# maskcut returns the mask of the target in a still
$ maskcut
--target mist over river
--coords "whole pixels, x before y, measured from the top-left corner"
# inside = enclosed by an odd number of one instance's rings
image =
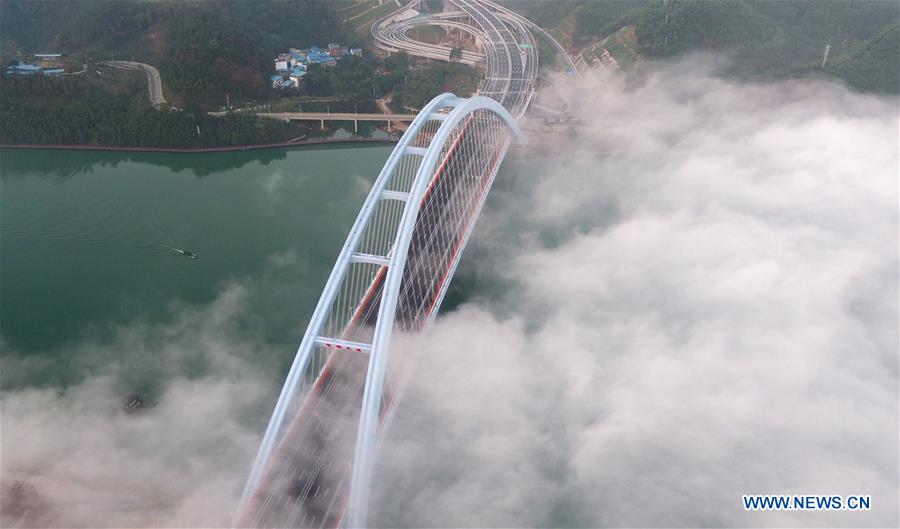
[[[2,494],[9,499],[8,518],[40,526],[225,526],[309,317],[356,215],[393,146],[348,145],[219,153],[147,153],[62,150],[0,150],[0,376],[2,416]],[[443,304],[449,312],[465,301],[502,297],[508,286],[486,270],[498,268],[487,256],[496,249],[490,223],[481,223]],[[485,212],[503,210],[518,166],[512,162],[501,173]],[[144,402],[136,414],[124,409],[132,394]]]
[[[129,351],[119,351],[119,358],[74,358],[70,347],[79,342],[108,340],[119,328],[139,321],[150,326],[171,320],[183,307],[201,307],[214,301],[229,284],[252,283],[247,301],[252,307],[240,323],[284,353],[280,358],[259,361],[288,362],[349,228],[392,146],[352,146],[199,154],[5,150],[0,152],[2,252],[0,259],[0,334],[5,357],[30,358],[49,369],[4,369],[2,382],[5,389],[22,386],[70,385],[104,365],[128,357]],[[187,259],[178,249],[194,252],[199,259]],[[135,384],[156,382],[136,379]]]

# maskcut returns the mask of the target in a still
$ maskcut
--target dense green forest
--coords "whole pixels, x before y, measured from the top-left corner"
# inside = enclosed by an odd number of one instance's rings
[[[437,95],[444,92],[451,92],[466,98],[473,93],[481,77],[479,70],[461,63],[433,62],[427,69],[413,68],[409,57],[406,52],[394,53],[384,61],[384,72],[375,79],[378,93],[392,93],[394,107],[399,110],[401,107],[420,108]]]
[[[89,62],[112,59],[136,60],[153,64],[160,70],[167,100],[184,112],[155,112],[148,104],[146,82],[140,74],[123,86],[122,73],[94,74],[92,65],[87,75],[62,79],[34,78],[9,78],[0,80],[0,142],[122,145],[149,147],[202,147],[282,142],[312,131],[301,125],[232,114],[222,118],[207,117],[205,110],[218,110],[229,96],[231,103],[263,102],[281,94],[272,91],[267,78],[273,73],[272,57],[290,47],[303,47],[337,41],[350,46],[365,44],[343,27],[330,0],[269,0],[260,2],[216,0],[185,2],[177,0],[93,0],[65,1],[1,0],[0,7],[0,42],[4,62],[35,51],[59,51]],[[352,99],[367,96],[362,110],[375,110],[372,94],[372,63],[360,65],[351,60],[330,72],[311,71],[312,91],[320,93],[333,88],[330,78],[339,77],[338,95]]]
[[[311,66],[300,90],[274,91],[269,84],[273,55],[292,46],[302,47],[336,41],[349,46],[366,47],[341,21],[335,8],[347,5],[336,0],[197,1],[163,0],[0,0],[0,56],[6,61],[34,51],[61,51],[89,63],[112,58],[137,60],[157,65],[162,75],[167,99],[183,112],[156,112],[150,108],[142,75],[97,75],[91,65],[87,75],[60,79],[34,78],[4,78],[0,83],[0,143],[58,143],[184,147],[231,145],[284,141],[307,132],[303,127],[241,115],[211,118],[204,111],[221,108],[228,95],[232,104],[259,103],[290,109],[377,112],[376,98],[392,97],[394,109],[419,108],[435,95],[446,90],[468,96],[480,80],[479,70],[456,63],[412,61],[404,52],[382,59],[368,52],[362,57],[346,57],[334,68]],[[563,0],[557,1],[503,0],[505,4],[524,13],[540,25],[568,33],[577,47],[592,43],[627,25],[634,25],[638,51],[644,59],[667,58],[697,50],[713,50],[728,55],[731,66],[728,74],[746,78],[837,77],[860,91],[900,94],[900,4],[894,1],[846,0],[813,1],[793,0]],[[824,46],[831,45],[828,65],[821,67]],[[440,9],[440,1],[433,0],[431,8]],[[542,47],[542,59],[550,52]]]
[[[884,93],[900,93],[900,23],[895,23],[884,28],[874,37],[854,46],[844,54],[837,55],[827,64],[826,71],[845,80],[851,85],[865,90]]]
[[[523,0],[500,0],[501,3],[525,15],[535,23],[545,28],[564,27],[568,18],[572,20],[574,27],[565,29],[570,33],[574,43],[587,44],[592,37],[605,36],[632,22],[640,8],[656,3],[661,3],[660,0],[565,0],[545,1]]]
[[[467,96],[474,92],[481,75],[478,69],[457,63],[448,63],[436,61],[426,65],[420,61],[416,65],[406,52],[399,52],[382,59],[369,54],[363,57],[345,57],[337,67],[310,66],[299,92],[300,101],[306,100],[311,102],[302,102],[303,110],[318,111],[328,108],[333,111],[379,112],[375,99],[390,97],[395,110],[400,111],[402,107],[419,108],[435,96],[443,92],[452,92],[462,96]],[[298,97],[297,92],[287,90],[279,94],[282,98],[293,99]],[[330,98],[329,103],[314,102],[316,98]]]
[[[459,63],[445,63],[441,62],[432,65],[430,69],[412,71],[403,85],[396,84],[396,90],[393,97],[393,102],[396,107],[404,106],[417,109],[422,107],[435,96],[444,92],[450,92],[462,97],[468,97],[474,92],[481,77],[480,72],[475,68]]]
[[[318,65],[310,65],[307,76],[303,82],[301,89],[303,93],[314,96],[336,96],[358,103],[374,103],[375,63],[371,54],[364,57],[347,56],[343,58],[337,67],[325,67]]]
[[[5,59],[13,58],[17,53],[39,50],[62,51],[96,59],[133,59],[158,66],[164,81],[167,95],[177,106],[200,105],[212,108],[224,105],[226,93],[234,99],[264,98],[269,95],[268,75],[273,74],[271,57],[291,46],[301,47],[338,41],[345,45],[363,44],[342,26],[330,1],[282,0],[248,1],[208,0],[189,2],[174,0],[95,0],[63,1],[3,0],[0,4],[0,34]]]
[[[730,73],[742,77],[786,77],[830,75],[840,78],[856,89],[867,92],[898,93],[898,58],[900,51],[897,42],[896,24],[900,17],[900,4],[895,2],[834,0],[826,2],[775,1],[673,0],[664,8],[661,4],[653,4],[640,9],[635,16],[636,32],[641,54],[650,57],[667,57],[698,49],[727,50],[732,62]],[[825,45],[830,45],[832,61],[826,69],[820,68]]]
[[[649,0],[610,0],[601,2],[589,2],[580,9],[575,20],[575,26],[573,37],[576,41],[585,40],[591,36],[605,33],[610,33],[634,21],[630,13],[639,13],[638,9],[650,4]]]
[[[671,0],[665,2],[658,0],[563,0],[556,2],[533,2],[526,0],[504,0],[505,4],[525,14],[540,24],[570,34],[576,47],[588,45],[627,25],[634,25],[641,55],[645,58],[666,58],[697,50],[713,50],[727,54],[733,63],[729,73],[742,77],[776,78],[803,75],[830,75],[842,79],[857,90],[884,93],[898,93],[898,59],[900,52],[895,43],[896,25],[900,19],[900,3],[889,0]],[[831,61],[826,69],[820,68],[825,45],[831,45]]]
[[[135,96],[128,93],[115,93],[105,90],[90,78],[81,76],[62,79],[51,79],[39,75],[28,77],[0,78],[0,143],[15,144],[65,144],[152,147],[205,147],[283,142],[307,132],[301,126],[248,115],[229,114],[221,118],[207,116],[204,112],[154,111],[145,96]],[[142,76],[134,76],[135,88],[146,86]]]
[[[718,50],[729,49],[739,45],[755,46],[764,43],[776,33],[776,26],[770,18],[742,2],[715,0],[692,0],[681,2],[672,2],[665,7],[661,4],[653,4],[644,8],[636,18],[635,32],[638,39],[640,54],[651,57],[664,57],[677,55],[695,49],[709,49]]]

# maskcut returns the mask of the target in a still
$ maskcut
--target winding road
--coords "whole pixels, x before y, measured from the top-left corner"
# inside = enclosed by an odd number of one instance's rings
[[[450,47],[420,42],[409,37],[408,32],[417,25],[435,25],[463,30],[474,36],[482,45],[483,53],[464,50],[461,62],[470,65],[484,65],[485,76],[478,90],[479,94],[495,99],[502,104],[516,117],[523,115],[534,95],[538,64],[536,44],[529,28],[530,21],[487,0],[448,0],[455,10],[436,14],[423,14],[416,11],[421,0],[414,0],[409,4],[379,19],[373,24],[371,33],[378,47],[390,52],[404,51],[417,56],[449,61]]]
[[[125,70],[141,70],[145,72],[148,82],[149,95],[152,106],[157,109],[163,104],[167,103],[163,93],[160,73],[157,68],[149,64],[131,61],[104,61],[98,64],[101,64],[113,68]]]

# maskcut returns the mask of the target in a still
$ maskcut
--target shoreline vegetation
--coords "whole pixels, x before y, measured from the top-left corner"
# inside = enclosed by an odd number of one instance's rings
[[[78,78],[52,79],[39,75],[23,77],[9,76],[0,78],[0,145],[95,145],[145,149],[194,150],[228,148],[238,150],[255,145],[288,145],[301,136],[311,140],[327,138],[342,129],[347,130],[345,122],[329,122],[323,130],[318,122],[285,122],[258,116],[251,112],[234,111],[214,116],[200,106],[154,110],[149,102],[145,77],[138,72],[98,71]],[[408,103],[421,106],[436,94],[449,91],[466,96],[474,91],[478,76],[474,69],[455,64],[437,64],[421,72],[413,72],[406,54],[400,53],[387,60],[388,72],[375,76],[373,65],[361,60],[346,59],[339,72],[313,69],[306,90],[314,93],[276,94],[272,102],[257,103],[254,108],[269,108],[273,111],[295,111],[300,108],[307,111],[376,112],[380,110],[372,96],[378,92],[372,84],[376,78],[383,83],[382,93],[398,84],[409,84],[408,90],[392,92],[394,109]],[[381,128],[375,123],[363,122],[354,127],[354,138],[367,138]],[[369,79],[365,97],[345,94],[345,86],[365,85],[363,79]],[[316,84],[319,75],[333,83],[322,88]],[[305,98],[334,97],[326,101],[309,101]]]
[[[391,144],[399,142],[399,138],[390,137],[386,138],[355,137],[347,138],[313,138],[305,140],[262,144],[236,145],[213,147],[198,147],[190,148],[168,147],[141,147],[106,145],[88,144],[16,144],[0,143],[0,150],[69,150],[92,151],[123,152],[178,153],[215,153],[298,147],[315,146],[337,144]]]
[[[107,0],[86,0],[76,5],[6,0],[0,2],[0,57],[4,66],[30,48],[64,51],[67,69],[81,68],[84,74],[57,77],[0,75],[0,145],[9,146],[145,151],[150,152],[223,152],[295,145],[292,139],[305,136],[304,146],[340,142],[328,138],[342,127],[335,121],[320,128],[316,122],[283,122],[240,111],[267,108],[271,111],[381,112],[388,103],[395,111],[423,106],[435,95],[449,91],[466,98],[476,90],[481,74],[478,69],[454,62],[424,61],[401,52],[385,56],[368,47],[367,36],[355,35],[343,20],[348,14],[326,2],[312,2],[299,21],[285,16],[282,2],[245,3],[210,0],[187,3],[117,1],[113,10]],[[711,51],[727,57],[730,65],[722,75],[740,80],[772,80],[825,77],[839,79],[859,93],[900,94],[899,76],[900,16],[896,2],[837,0],[820,4],[799,1],[705,0],[660,2],[649,0],[508,2],[563,40],[566,47],[588,68],[598,60],[625,73],[637,62],[662,61],[696,51]],[[363,56],[347,56],[333,69],[311,64],[299,90],[274,90],[268,81],[275,68],[270,57],[290,46],[316,42],[338,42],[365,48]],[[168,104],[156,110],[149,100],[145,74],[104,67],[106,58],[129,58],[158,67]],[[361,122],[351,142],[374,132],[378,125]],[[208,112],[238,108],[219,117]],[[541,61],[553,63],[544,50]]]

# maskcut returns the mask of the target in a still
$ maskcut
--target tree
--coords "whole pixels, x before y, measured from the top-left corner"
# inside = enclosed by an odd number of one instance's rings
[[[401,52],[394,53],[385,59],[385,67],[388,72],[392,73],[396,73],[398,72],[402,74],[406,72],[409,68],[409,57],[407,51],[399,51]]]
[[[459,62],[462,58],[462,49],[458,47],[454,47],[450,49],[449,60],[452,62]]]

